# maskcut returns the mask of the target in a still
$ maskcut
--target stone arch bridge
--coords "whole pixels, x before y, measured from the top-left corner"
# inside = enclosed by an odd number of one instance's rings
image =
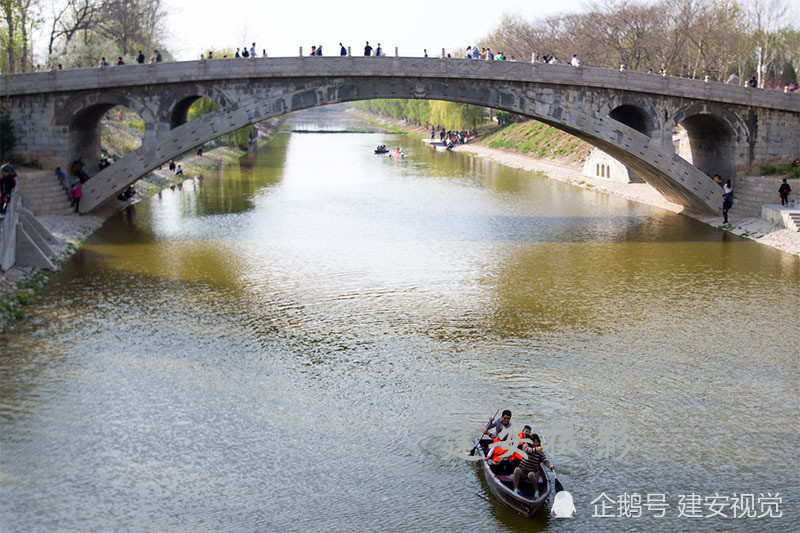
[[[800,95],[634,72],[596,68],[514,62],[388,57],[300,57],[292,58],[225,59],[123,66],[1,76],[3,103],[14,121],[18,151],[65,168],[80,155],[90,168],[95,168],[99,154],[99,120],[109,108],[120,104],[135,111],[146,121],[143,146],[92,177],[84,186],[81,211],[90,211],[148,172],[176,156],[228,132],[265,119],[316,106],[378,98],[418,98],[470,103],[525,115],[572,134],[606,152],[630,167],[671,201],[697,211],[716,211],[721,204],[721,189],[707,176],[716,173],[728,178],[753,172],[762,164],[800,156]],[[187,112],[192,102],[203,96],[220,104],[221,109],[187,123]],[[686,130],[679,157],[673,143],[673,132],[678,124]]]

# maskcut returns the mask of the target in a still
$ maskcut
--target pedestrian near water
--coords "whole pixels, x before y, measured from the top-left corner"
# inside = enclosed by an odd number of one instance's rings
[[[789,206],[788,196],[792,189],[790,187],[787,182],[787,178],[784,178],[778,190],[781,200],[781,206]]]
[[[109,65],[109,63],[107,62],[105,57],[102,57],[98,65],[98,68],[102,68],[110,66]]]
[[[340,56],[345,56],[347,55],[347,51],[344,45],[340,41],[339,46],[340,44]]]
[[[117,61],[116,64],[116,66],[120,66],[125,64],[122,57],[120,56]]]
[[[142,51],[140,50],[139,50],[137,55],[136,60],[138,64],[143,64],[145,61],[145,57]]]
[[[367,40],[365,45],[364,52],[364,56],[371,56],[372,54],[373,48],[370,46],[368,41]]]
[[[573,55],[570,62],[570,64],[574,67],[579,67],[580,65],[580,61],[575,53]]]
[[[250,57],[254,59],[255,58],[257,57],[256,52],[256,44],[254,41],[250,49]]]
[[[375,56],[382,56],[383,54],[383,50],[380,43],[378,43],[377,47],[375,50]]]
[[[79,180],[74,186],[72,190],[72,194],[74,202],[74,212],[77,213],[79,212],[79,205],[82,195],[82,184]]]
[[[240,58],[241,56],[240,52],[240,48],[238,47],[237,46],[236,51],[234,57],[235,58]]]
[[[723,223],[728,224],[728,210],[732,207],[733,203],[733,190],[730,179],[725,182],[723,186]]]

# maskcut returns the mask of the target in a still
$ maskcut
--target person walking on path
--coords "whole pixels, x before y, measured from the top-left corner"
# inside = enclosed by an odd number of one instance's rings
[[[723,223],[728,224],[728,210],[732,207],[733,203],[733,190],[730,179],[726,181],[723,187]]]
[[[787,182],[787,178],[784,178],[778,190],[781,200],[781,206],[789,206],[788,196],[792,189],[790,187]]]

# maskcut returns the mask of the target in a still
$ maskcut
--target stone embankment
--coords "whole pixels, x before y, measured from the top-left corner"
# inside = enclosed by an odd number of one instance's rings
[[[742,179],[741,188],[747,190],[747,194],[738,196],[743,200],[742,209],[738,210],[738,200],[729,213],[729,224],[722,224],[721,205],[719,216],[714,216],[685,210],[682,206],[668,202],[659,192],[646,183],[622,183],[599,177],[595,178],[582,175],[582,165],[575,163],[567,163],[549,159],[537,159],[508,150],[485,147],[480,138],[467,145],[456,146],[453,150],[465,152],[514,168],[545,173],[550,178],[601,193],[613,195],[685,215],[719,229],[772,247],[800,258],[800,232],[779,226],[760,217],[760,204],[765,203],[775,203],[778,199],[777,189],[780,180],[775,178],[746,177]],[[379,117],[391,130],[401,129],[425,140],[430,138],[430,129],[406,124],[402,121]],[[376,115],[356,110],[356,114],[367,114],[374,119]],[[792,193],[800,195],[800,190]],[[800,189],[799,183],[794,189]]]
[[[31,199],[37,218],[57,240],[51,247],[58,257],[54,262],[57,267],[69,258],[89,235],[101,227],[108,218],[125,207],[126,203],[113,198],[88,215],[75,214],[53,171],[43,171],[18,169],[21,191]],[[16,265],[5,272],[0,271],[0,333],[21,314],[21,307],[33,298],[47,282],[51,274],[33,267]],[[226,147],[220,147],[206,152],[203,156],[185,154],[179,161],[184,171],[184,176],[177,176],[166,167],[156,170],[136,183],[137,198],[147,198],[170,186],[190,179],[210,169],[219,167],[222,163],[236,160],[244,154],[242,150]],[[44,197],[35,198],[38,190],[46,190]],[[38,189],[37,185],[42,185],[45,189]],[[25,183],[30,175],[31,182]]]

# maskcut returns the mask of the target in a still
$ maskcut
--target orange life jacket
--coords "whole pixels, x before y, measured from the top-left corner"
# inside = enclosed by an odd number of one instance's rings
[[[487,458],[491,459],[494,463],[498,463],[506,457],[502,457],[508,450],[500,446],[496,446],[490,450]],[[493,438],[493,443],[497,443],[502,440],[498,437]],[[507,440],[508,434],[502,439],[503,441]]]
[[[522,461],[523,457],[522,455],[515,451],[512,455],[510,459],[513,460],[518,460]],[[521,441],[524,437],[523,432],[519,432],[521,433],[518,433],[518,437]],[[520,443],[517,445],[517,449],[521,449],[524,443]]]

